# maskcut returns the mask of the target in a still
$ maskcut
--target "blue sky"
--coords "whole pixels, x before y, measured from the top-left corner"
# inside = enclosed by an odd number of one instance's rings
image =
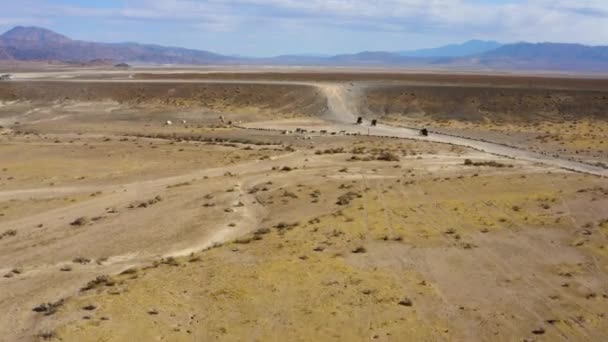
[[[5,31],[16,25],[41,26],[57,31],[75,39],[109,42],[133,41],[194,48],[235,55],[265,56],[292,53],[333,54],[356,52],[366,50],[406,50],[429,47],[475,39],[497,40],[502,42],[533,41],[575,42],[596,45],[608,45],[608,0],[102,0],[0,0],[0,30]]]

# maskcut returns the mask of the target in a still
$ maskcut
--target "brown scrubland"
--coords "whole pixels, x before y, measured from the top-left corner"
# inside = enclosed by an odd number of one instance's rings
[[[608,337],[608,153],[608,84],[607,80],[527,76],[309,72],[293,73],[178,73],[162,70],[130,74],[95,72],[33,77],[0,84],[0,341],[212,341],[270,340],[491,341],[602,341]],[[429,128],[429,137],[417,135],[420,128]],[[376,129],[368,124],[373,118],[381,123]],[[355,126],[358,115],[366,121]]]

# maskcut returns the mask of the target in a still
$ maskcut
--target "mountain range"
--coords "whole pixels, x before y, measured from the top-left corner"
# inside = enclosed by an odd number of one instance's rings
[[[414,50],[412,51],[399,51],[398,54],[407,57],[464,57],[484,53],[498,48],[502,46],[501,43],[494,41],[471,40],[461,44],[451,44],[436,48]]]
[[[18,26],[0,35],[0,60],[33,61],[56,61],[70,63],[88,63],[92,61],[103,61],[115,63],[130,63],[216,65],[292,65],[315,66],[369,66],[427,68],[435,68],[461,70],[527,70],[581,72],[608,72],[608,46],[588,46],[576,44],[548,43],[525,43],[503,44],[493,41],[472,40],[461,44],[448,45],[436,48],[408,51],[367,51],[354,54],[345,54],[332,56],[316,55],[289,55],[265,58],[253,58],[222,55],[208,51],[134,43],[99,43],[75,40],[44,28]]]

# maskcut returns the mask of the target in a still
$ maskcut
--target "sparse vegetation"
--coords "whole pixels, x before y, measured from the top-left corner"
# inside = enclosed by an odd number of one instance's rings
[[[64,301],[62,298],[61,300],[54,302],[43,303],[37,306],[32,309],[34,312],[42,313],[46,316],[49,316],[55,314],[60,307],[64,305]]]
[[[483,133],[490,140],[509,127],[511,136],[503,138],[506,145],[526,135],[521,144],[534,144],[534,153],[543,153],[534,137],[543,134],[550,145],[558,135],[564,149],[580,141],[565,139],[546,123],[524,129],[508,120],[518,113],[503,112],[504,128],[490,120],[496,119],[465,87],[434,87],[436,75],[425,76],[431,81],[402,88],[394,97],[407,99],[408,107],[391,106],[389,97],[380,112],[369,112],[365,106],[383,106],[364,97],[360,103],[354,97],[392,85],[371,81],[364,87],[356,81],[339,92],[366,116],[377,114],[383,125],[370,135],[397,130],[401,120],[410,127],[430,127],[434,132],[424,141],[352,134],[366,130],[367,124],[337,127],[317,119],[328,110],[323,86],[337,87],[347,73],[334,73],[316,86],[306,86],[321,94],[321,105],[313,111],[288,85],[274,84],[276,91],[292,99],[291,110],[259,106],[260,99],[243,96],[243,87],[254,86],[231,81],[230,90],[210,98],[190,90],[223,87],[216,83],[142,82],[120,101],[94,105],[95,115],[74,115],[81,104],[71,99],[64,109],[62,100],[24,119],[43,121],[1,131],[8,171],[0,171],[0,185],[6,186],[0,206],[0,243],[5,263],[0,283],[8,289],[0,301],[11,328],[3,331],[28,331],[29,314],[43,327],[57,325],[57,340],[113,339],[118,331],[123,339],[136,340],[143,335],[168,339],[239,339],[258,338],[366,340],[428,340],[469,336],[462,328],[482,325],[490,328],[478,330],[479,339],[541,338],[531,332],[535,325],[520,326],[512,322],[532,322],[545,328],[547,338],[602,337],[607,325],[600,315],[606,298],[600,270],[605,269],[608,225],[603,208],[608,198],[604,179],[521,160],[516,161],[464,147],[432,143],[440,134]],[[44,322],[49,303],[24,316],[19,304],[47,302],[38,289],[47,282],[58,290],[82,286],[81,293],[71,297],[61,309],[61,317]],[[453,118],[442,123],[431,120],[436,106],[424,97],[435,90],[460,93],[446,110]],[[298,108],[313,114],[317,132],[272,131],[278,127],[308,120]],[[79,84],[71,97],[96,96],[94,81]],[[4,113],[21,113],[37,102],[2,105]],[[566,87],[562,95],[545,100],[555,106],[571,102]],[[465,127],[462,117],[480,114],[489,120]],[[527,78],[515,87],[501,84],[488,90],[509,92],[527,86]],[[464,300],[462,289],[485,296],[482,300]],[[44,121],[60,108],[66,114],[60,121]],[[222,98],[247,97],[239,108]],[[238,77],[230,73],[201,74],[192,77]],[[469,82],[485,85],[480,75],[465,75]],[[500,315],[487,315],[493,308],[487,304],[500,302]],[[284,77],[284,73],[264,72],[260,78]],[[21,81],[13,91],[39,86]],[[69,221],[83,215],[85,219],[70,230]],[[270,321],[257,319],[262,311],[271,313]],[[379,76],[372,71],[356,77],[375,79]],[[581,158],[589,155],[586,144],[579,146]],[[589,133],[577,126],[572,136]],[[446,304],[449,315],[435,315]],[[604,151],[585,166],[604,159]],[[220,113],[228,113],[226,122],[220,123]],[[364,328],[350,329],[364,319]],[[152,103],[149,97],[163,97],[162,101]],[[300,72],[298,78],[311,77],[309,72]],[[594,96],[604,96],[600,90],[589,91]],[[125,81],[110,85],[128,88]],[[517,108],[519,97],[507,106]],[[525,107],[534,116],[536,107]],[[131,132],[148,136],[136,139]],[[565,160],[568,152],[556,151]],[[170,118],[172,126],[161,125]]]
[[[158,195],[153,198],[146,201],[142,201],[131,203],[129,206],[130,209],[139,208],[146,208],[152,205],[154,205],[162,201],[163,200],[161,196]]]
[[[515,167],[511,164],[506,164],[494,161],[487,161],[473,162],[473,161],[469,159],[465,159],[464,164],[464,165],[469,166],[483,166],[499,168],[512,168]]]
[[[70,225],[75,226],[83,226],[87,224],[90,220],[86,217],[79,217],[70,223]]]
[[[360,254],[365,253],[367,252],[366,248],[362,246],[359,246],[355,248],[352,251],[352,253],[356,254]]]
[[[17,231],[13,229],[10,229],[5,231],[0,234],[0,240],[2,240],[4,238],[13,237],[17,235]]]
[[[82,257],[77,257],[73,259],[73,263],[81,264],[83,265],[88,264],[92,261],[88,258]]]
[[[336,203],[338,205],[343,206],[347,205],[356,198],[360,198],[362,196],[361,195],[355,192],[350,191],[338,197],[338,199]]]
[[[383,161],[395,162],[400,160],[399,156],[389,151],[384,151],[377,155],[376,160]]]
[[[170,185],[165,188],[170,189],[175,188],[189,186],[193,184],[190,182],[180,182],[182,183],[178,183],[171,185]]]
[[[404,298],[398,302],[399,305],[409,307],[413,306],[413,304],[412,300],[407,297]]]
[[[298,226],[300,224],[296,223],[289,223],[281,222],[277,224],[273,227],[280,231],[289,230],[294,228]]]
[[[342,147],[339,147],[335,148],[331,148],[323,150],[318,150],[314,153],[318,155],[329,154],[339,154],[346,153],[344,148]]]
[[[48,330],[40,332],[36,336],[37,338],[43,341],[48,341],[53,340],[57,338],[57,335],[55,331]]]
[[[98,288],[104,286],[108,287],[115,286],[116,283],[112,277],[106,275],[102,275],[95,278],[94,280],[90,281],[84,286],[79,290],[83,292]]]

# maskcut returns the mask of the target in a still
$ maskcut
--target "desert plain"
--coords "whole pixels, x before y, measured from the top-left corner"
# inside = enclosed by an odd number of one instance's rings
[[[599,341],[608,339],[608,79],[560,75],[479,74],[340,70],[237,70],[151,68],[39,69],[15,71],[13,80],[0,83],[0,341],[561,341]]]

